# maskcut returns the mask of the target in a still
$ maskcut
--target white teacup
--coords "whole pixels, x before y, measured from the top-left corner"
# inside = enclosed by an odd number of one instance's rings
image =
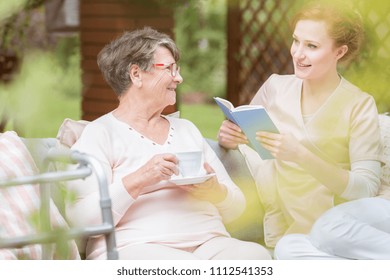
[[[190,151],[188,152],[181,152],[175,153],[176,157],[177,157],[179,162],[178,161],[179,172],[182,177],[192,177],[197,176],[201,173],[202,151]]]

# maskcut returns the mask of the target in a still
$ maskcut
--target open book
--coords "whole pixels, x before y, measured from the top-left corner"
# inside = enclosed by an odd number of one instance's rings
[[[214,97],[214,99],[225,115],[227,119],[238,125],[242,130],[248,139],[252,148],[257,151],[262,159],[270,159],[274,158],[269,151],[262,146],[256,139],[256,131],[266,131],[270,132],[279,133],[277,128],[271,119],[269,115],[264,107],[259,105],[245,105],[239,106],[235,108],[231,102],[225,99],[217,97]]]

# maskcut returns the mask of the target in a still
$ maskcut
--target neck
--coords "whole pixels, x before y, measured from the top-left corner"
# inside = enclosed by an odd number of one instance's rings
[[[326,96],[331,94],[337,88],[339,84],[341,79],[337,72],[335,72],[335,73],[324,78],[313,80],[304,80],[303,85],[302,92],[304,95],[319,96]]]
[[[125,122],[132,126],[139,125],[144,126],[148,126],[160,120],[162,109],[155,107],[146,100],[144,99],[136,98],[140,95],[132,95],[127,93],[119,99],[119,104],[117,108],[113,112],[114,116],[120,120]]]

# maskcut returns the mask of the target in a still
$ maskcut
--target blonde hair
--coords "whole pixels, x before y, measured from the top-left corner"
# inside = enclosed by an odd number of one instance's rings
[[[299,11],[295,14],[290,23],[293,30],[299,20],[310,20],[323,21],[326,23],[330,37],[334,40],[336,48],[344,45],[348,46],[348,51],[339,61],[348,61],[356,57],[358,54],[364,39],[364,29],[362,20],[360,15],[349,6],[331,1],[311,1]]]

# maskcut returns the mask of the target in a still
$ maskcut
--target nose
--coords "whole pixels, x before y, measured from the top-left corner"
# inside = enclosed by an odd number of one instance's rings
[[[293,44],[291,49],[291,53],[293,58],[300,59],[304,58],[304,53],[303,46],[301,44],[297,45],[295,45]]]
[[[176,76],[175,74],[174,80],[177,84],[181,84],[183,82],[183,78],[180,73],[180,71],[177,71]]]

